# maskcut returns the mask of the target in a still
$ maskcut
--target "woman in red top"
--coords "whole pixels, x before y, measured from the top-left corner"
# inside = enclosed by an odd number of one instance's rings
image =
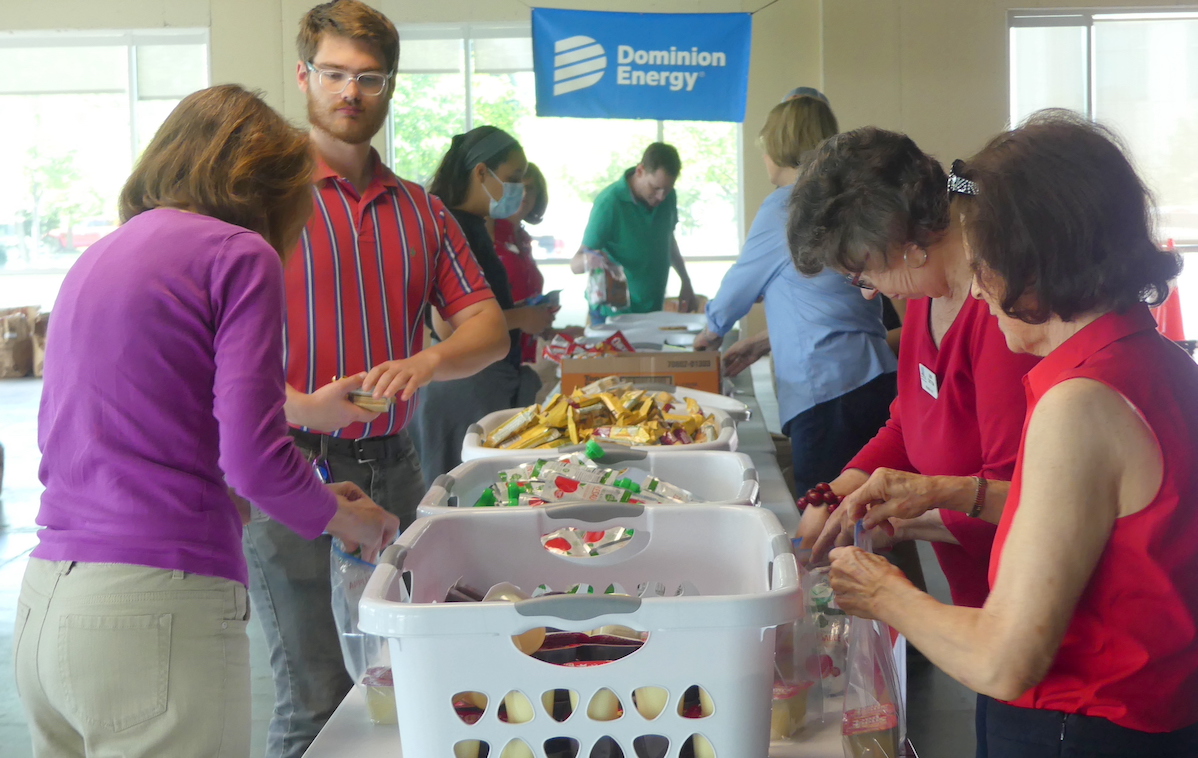
[[[981,610],[944,606],[917,590],[878,557],[848,547],[833,552],[832,581],[842,608],[855,615],[879,618],[901,631],[942,669],[973,689],[1000,700],[988,704],[987,745],[991,758],[1057,756],[1161,758],[1198,755],[1198,515],[1193,493],[1198,491],[1198,366],[1158,332],[1143,300],[1160,302],[1179,269],[1179,258],[1152,243],[1149,194],[1110,133],[1067,112],[1045,112],[993,141],[967,165],[953,167],[977,194],[961,210],[977,276],[974,292],[993,312],[1012,350],[1046,356],[1025,380],[1032,410],[1024,431],[1015,476],[1006,503],[987,502],[981,517],[999,525],[991,574],[992,592]],[[867,525],[892,514],[913,515],[889,504],[867,514]]]
[[[1036,359],[1012,354],[983,304],[968,297],[972,274],[962,245],[960,224],[952,209],[947,176],[937,161],[926,155],[907,136],[874,128],[863,128],[830,138],[812,153],[792,193],[789,238],[799,271],[811,275],[827,267],[855,274],[850,278],[868,299],[880,294],[910,299],[903,329],[898,369],[898,396],[891,407],[891,419],[831,484],[836,495],[847,496],[868,481],[910,481],[927,486],[934,477],[943,498],[972,502],[992,479],[991,491],[1004,489],[1012,474],[1025,407],[1021,379]],[[995,527],[951,509],[931,510],[915,519],[893,522],[894,538],[932,540],[956,604],[980,607],[988,593],[987,574]],[[825,525],[827,507],[808,507],[800,533],[812,540]],[[827,550],[840,532],[840,519],[831,519],[815,546],[817,557]]]
[[[505,219],[494,219],[492,233],[497,254],[507,272],[513,299],[517,303],[522,303],[543,293],[544,279],[532,255],[532,239],[522,224],[538,224],[542,221],[548,202],[547,187],[543,174],[535,164],[529,163],[525,172],[523,181],[525,189],[522,202],[516,214]],[[537,335],[521,334],[523,363],[532,363],[536,361]]]

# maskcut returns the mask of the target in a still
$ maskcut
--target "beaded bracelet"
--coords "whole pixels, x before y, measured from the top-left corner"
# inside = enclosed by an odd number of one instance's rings
[[[821,482],[807,491],[805,495],[797,500],[796,504],[801,512],[808,506],[828,506],[828,514],[834,513],[843,499],[833,492],[829,483]]]

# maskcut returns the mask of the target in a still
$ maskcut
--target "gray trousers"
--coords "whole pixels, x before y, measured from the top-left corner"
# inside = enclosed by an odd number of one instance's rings
[[[475,374],[462,379],[431,383],[421,390],[420,401],[410,427],[419,454],[426,486],[461,463],[461,449],[468,427],[496,410],[528,406],[534,403],[542,381],[528,365],[515,366],[503,359]]]
[[[250,577],[249,592],[255,615],[261,620],[269,649],[276,696],[267,742],[267,758],[300,758],[353,685],[345,668],[331,606],[330,559],[331,538],[327,535],[308,542],[278,522],[254,520],[244,528],[243,546]],[[405,529],[415,517],[416,506],[425,493],[417,454],[406,432],[400,432],[398,453],[385,460],[358,461],[355,456],[324,453],[334,481],[350,481],[359,485],[376,503],[399,517]],[[297,439],[297,445],[311,461],[321,452]]]

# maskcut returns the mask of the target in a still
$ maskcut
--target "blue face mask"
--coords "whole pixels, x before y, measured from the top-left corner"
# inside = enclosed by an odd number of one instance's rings
[[[491,196],[484,183],[483,187],[490,199],[490,218],[505,219],[514,215],[519,211],[524,195],[525,188],[523,182],[504,182],[500,180],[503,186],[503,194],[497,199]],[[492,176],[499,180],[497,175],[491,170]]]

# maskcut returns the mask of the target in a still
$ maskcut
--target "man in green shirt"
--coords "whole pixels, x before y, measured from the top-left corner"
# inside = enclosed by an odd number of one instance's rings
[[[654,142],[645,151],[639,164],[627,170],[621,178],[600,192],[595,199],[580,249],[570,263],[575,274],[588,271],[587,256],[593,256],[590,268],[597,268],[609,260],[623,267],[628,282],[629,306],[616,310],[606,305],[592,312],[592,320],[599,321],[617,312],[643,313],[662,310],[671,265],[681,278],[680,310],[688,312],[694,309],[695,299],[691,283],[674,234],[677,218],[677,199],[673,188],[682,167],[678,153],[672,145]]]

